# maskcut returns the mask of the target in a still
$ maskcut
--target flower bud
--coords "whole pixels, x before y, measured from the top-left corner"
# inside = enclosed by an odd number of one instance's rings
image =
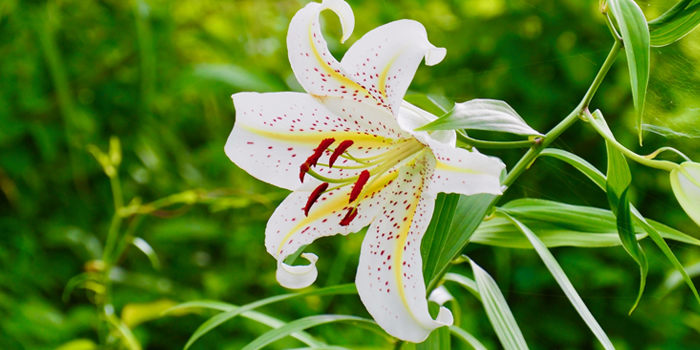
[[[681,206],[696,224],[700,225],[700,163],[690,162],[684,162],[670,173],[670,178],[673,191]]]

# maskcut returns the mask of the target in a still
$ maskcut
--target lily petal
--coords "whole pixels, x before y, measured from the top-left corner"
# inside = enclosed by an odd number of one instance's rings
[[[368,311],[382,328],[390,334],[401,339],[416,342],[424,341],[432,330],[439,327],[452,324],[453,319],[449,310],[442,307],[435,321],[429,314],[422,271],[422,261],[420,253],[421,240],[431,219],[435,198],[423,191],[428,183],[434,159],[427,151],[414,162],[399,168],[399,176],[386,194],[386,199],[383,210],[372,223],[363,241],[356,280],[357,287],[361,299]]]
[[[483,155],[475,149],[471,151],[452,147],[429,139],[429,145],[437,161],[429,189],[430,194],[435,194],[439,192],[450,193],[458,193],[466,195],[485,193],[497,195],[502,194],[499,177],[505,166],[500,159]]]
[[[338,105],[345,115],[338,116],[307,94],[288,92],[281,93],[239,93],[232,96],[236,110],[236,122],[225,146],[226,153],[231,160],[254,177],[279,187],[294,190],[302,186],[299,178],[288,174],[299,172],[299,168],[324,138],[333,138],[340,140],[354,140],[352,152],[361,148],[361,155],[369,155],[384,150],[398,139],[406,137],[394,120],[390,118],[383,123],[376,120],[365,114],[362,106],[352,106]],[[319,168],[319,172],[329,176],[336,174],[346,176],[355,176],[359,171]],[[337,162],[341,165],[348,161],[344,159]]]
[[[312,284],[316,280],[318,273],[315,264],[318,258],[314,253],[304,253],[300,256],[310,261],[309,265],[290,266],[282,261],[278,261],[278,265],[276,275],[278,281],[284,288],[297,289],[304,288]]]
[[[392,111],[394,115],[398,115],[399,107],[421,60],[425,57],[426,65],[433,65],[439,63],[445,56],[446,52],[445,48],[437,48],[428,41],[427,32],[421,23],[411,20],[399,20],[379,27],[367,33],[350,48],[342,59],[340,64],[351,78],[367,89],[377,102]]]
[[[288,56],[296,78],[308,93],[320,98],[331,96],[341,97],[360,102],[366,102],[373,105],[377,103],[367,90],[348,76],[340,64],[328,50],[326,42],[321,33],[319,21],[319,13],[329,8],[339,16],[343,30],[343,41],[350,35],[354,26],[354,18],[351,7],[345,2],[340,0],[324,0],[321,4],[313,2],[306,5],[302,10],[298,11],[291,21],[287,37]]]
[[[352,186],[346,186],[330,190],[322,194],[306,216],[303,209],[311,192],[298,190],[290,194],[277,208],[268,222],[265,233],[266,237],[265,242],[268,252],[278,260],[278,271],[277,276],[281,284],[290,288],[302,288],[311,284],[316,277],[315,259],[309,259],[313,264],[301,267],[287,265],[281,262],[288,256],[294,253],[303,246],[311,243],[318,238],[338,234],[346,235],[358,231],[369,224],[378,214],[382,204],[385,200],[385,188],[394,182],[397,176],[396,172],[385,174],[374,182],[365,194],[357,207],[358,215],[346,226],[339,226],[340,221],[353,206],[347,203]]]
[[[427,131],[414,131],[415,129],[435,120],[439,118],[438,117],[405,101],[402,101],[400,112],[397,120],[402,129],[405,130],[425,144],[427,144],[429,139],[433,139],[455,148],[457,139],[455,130],[441,130],[429,132]]]

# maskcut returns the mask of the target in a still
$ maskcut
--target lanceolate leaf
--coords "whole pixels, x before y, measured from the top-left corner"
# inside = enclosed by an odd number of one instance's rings
[[[560,286],[574,307],[606,350],[615,349],[608,337],[588,309],[583,301],[578,294],[568,278],[551,253],[541,241],[529,228],[507,214],[503,212],[497,212],[511,221],[530,241],[532,245],[539,255],[552,275]]]
[[[437,197],[432,219],[421,243],[421,254],[423,261],[424,278],[427,284],[435,277],[438,270],[438,263],[444,251],[447,249],[446,242],[449,238],[451,226],[457,205],[460,199],[460,194],[450,194],[440,193]]]
[[[528,349],[527,344],[504,297],[500,291],[497,284],[490,275],[472,260],[469,259],[473,271],[485,311],[501,343],[506,350],[519,349]]]
[[[639,132],[640,145],[642,140],[642,119],[646,92],[649,80],[650,60],[650,37],[649,28],[643,13],[637,4],[632,0],[609,0],[608,3],[618,24],[626,52],[630,74],[630,79],[632,87],[632,92],[637,118],[637,125]]]
[[[243,350],[255,350],[260,349],[273,342],[296,332],[320,325],[337,322],[343,322],[355,324],[361,324],[375,328],[377,332],[383,333],[382,329],[372,320],[354,316],[342,315],[319,315],[315,316],[311,316],[299,319],[286,324],[280,327],[267,332],[248,344]]]
[[[344,284],[346,285],[333,286],[305,292],[275,296],[267,298],[248,304],[238,307],[234,305],[217,302],[201,301],[190,302],[179,305],[163,312],[168,313],[177,310],[194,307],[203,307],[216,309],[224,312],[211,318],[201,325],[190,338],[184,349],[189,348],[195,341],[213,329],[225,322],[239,315],[243,315],[249,311],[259,307],[281,301],[306,296],[311,296],[353,294],[358,293],[354,284]]]
[[[448,112],[450,107],[449,106],[445,107],[448,102],[446,101],[440,101],[443,99],[437,99],[433,97],[422,94],[411,94],[405,96],[404,100],[438,117],[442,116]]]
[[[475,350],[488,350],[479,340],[469,333],[463,329],[456,326],[450,326],[449,329],[452,334],[466,342]]]
[[[643,294],[648,269],[648,265],[646,257],[641,247],[637,241],[631,218],[630,206],[628,195],[631,183],[631,173],[625,156],[613,146],[610,142],[606,142],[608,159],[608,171],[606,185],[606,190],[611,209],[616,216],[617,230],[623,247],[639,266],[641,279],[638,297],[630,311],[630,314],[636,307]],[[602,116],[599,120],[604,123]]]
[[[663,15],[656,19],[649,22],[650,34],[650,42],[651,46],[659,47],[668,45],[677,41],[684,37],[697,27],[700,23],[700,0],[683,0]]]
[[[635,220],[649,235],[666,256],[672,264],[678,271],[691,289],[700,303],[700,296],[697,291],[690,278],[681,264],[670,249],[664,239],[669,237],[665,237],[651,224],[632,206],[630,206],[632,214]],[[546,155],[551,155],[567,162],[575,167],[591,178],[601,189],[606,190],[606,181],[604,176],[594,167],[589,163],[579,157],[561,150],[558,152],[547,152]],[[697,244],[693,242],[687,242],[691,244]],[[680,240],[685,242],[685,238]]]
[[[460,195],[459,200],[455,209],[448,236],[446,240],[441,253],[437,258],[435,264],[435,268],[431,279],[426,278],[426,281],[431,281],[428,285],[428,290],[432,290],[440,281],[435,277],[440,276],[443,272],[450,264],[452,260],[460,255],[463,248],[467,243],[476,229],[484,218],[486,214],[492,207],[495,196],[488,194],[479,194],[470,196]]]
[[[533,129],[504,101],[485,99],[476,99],[465,102],[455,104],[455,106],[449,113],[417,130],[438,130],[474,129],[499,132],[504,132],[522,135],[542,135]]]
[[[630,255],[637,263],[640,269],[640,286],[638,296],[630,311],[630,315],[633,312],[641,299],[645,286],[648,269],[648,263],[645,255],[641,247],[637,242],[633,227],[629,201],[627,196],[629,188],[625,189],[620,197],[617,212],[617,224],[618,230],[623,246]]]
[[[548,200],[526,198],[515,200],[507,203],[500,208],[529,227],[536,227],[535,233],[547,247],[568,246],[584,247],[588,248],[617,246],[621,244],[617,229],[616,218],[611,211],[593,207],[572,205]],[[506,219],[501,217],[494,217],[482,222],[471,238],[470,242],[503,247],[514,248],[532,249],[532,245],[526,237]],[[694,238],[672,228],[649,219],[650,224],[665,238],[672,239],[700,246],[700,240]],[[646,231],[638,224],[634,226],[637,241],[647,236]]]

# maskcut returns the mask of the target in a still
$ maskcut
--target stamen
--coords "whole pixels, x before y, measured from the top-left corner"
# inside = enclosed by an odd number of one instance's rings
[[[359,195],[361,192],[363,187],[367,182],[370,176],[370,172],[367,170],[363,170],[360,174],[358,179],[353,188],[350,194],[349,204],[356,200]]]
[[[316,166],[318,161],[323,154],[329,146],[335,142],[335,138],[327,138],[322,140],[317,148],[315,149],[313,154],[309,157],[307,159],[300,167],[300,180],[303,184],[305,174],[309,171],[312,166]]]
[[[355,207],[351,208],[350,208],[344,218],[338,223],[342,226],[348,226],[351,222],[357,215],[359,210]]]
[[[354,141],[350,140],[345,140],[338,146],[330,157],[329,162],[329,167],[333,167],[333,165],[339,156],[345,152],[348,148],[354,144]]]
[[[303,210],[304,210],[305,216],[309,217],[308,216],[309,211],[314,203],[316,202],[323,192],[325,192],[329,185],[329,184],[324,182],[312,191]]]
[[[308,162],[309,161],[307,161],[300,166],[300,175],[299,173],[300,180],[303,184],[305,175],[310,169],[310,166]]]
[[[313,154],[305,161],[311,166],[316,166],[318,161],[323,154],[327,149],[327,148],[335,142],[335,138],[328,138],[322,140],[318,147],[314,150],[314,154]]]

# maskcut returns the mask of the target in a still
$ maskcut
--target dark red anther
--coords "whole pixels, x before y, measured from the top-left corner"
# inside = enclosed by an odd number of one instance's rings
[[[308,162],[304,162],[300,167],[300,175],[299,173],[300,181],[303,183],[305,175],[310,169],[310,166]]]
[[[353,188],[350,194],[349,204],[350,203],[351,203],[357,199],[357,198],[360,194],[362,189],[368,180],[370,176],[370,175],[369,171],[365,170],[363,170],[360,174],[358,179]]]
[[[315,202],[316,202],[323,192],[325,192],[329,185],[329,184],[324,182],[314,189],[309,197],[305,206],[303,210],[304,210],[305,215],[308,216],[309,211]]]
[[[357,208],[353,207],[354,208],[350,208],[344,218],[340,221],[340,225],[343,226],[348,226],[355,217],[357,216],[358,212]]]
[[[342,155],[348,148],[354,144],[354,141],[350,140],[346,140],[342,142],[341,142],[339,146],[338,146],[330,157],[329,160],[329,167],[332,167],[334,163],[340,155]]]
[[[306,161],[310,166],[316,166],[318,161],[323,154],[327,149],[327,148],[335,142],[335,138],[328,138],[322,140],[319,145],[314,151],[314,155],[313,153]]]

